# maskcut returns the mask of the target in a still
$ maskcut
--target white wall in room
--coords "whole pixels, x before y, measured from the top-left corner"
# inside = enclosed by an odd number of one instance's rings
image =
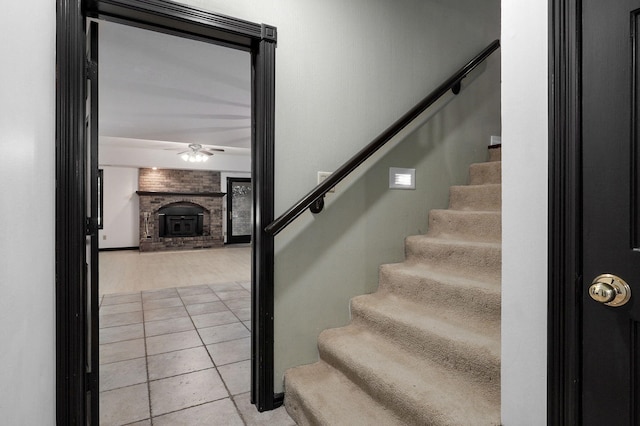
[[[35,0],[28,2],[3,2],[0,18],[0,53],[3,64],[0,68],[0,145],[3,154],[0,158],[0,223],[5,224],[0,241],[0,334],[2,341],[0,352],[0,423],[8,425],[55,425],[55,282],[54,249],[55,227],[54,212],[55,174],[55,34],[56,2],[48,0]]]
[[[122,167],[102,166],[104,183],[103,216],[104,221],[103,229],[99,231],[99,245],[100,249],[135,247],[139,246],[139,196],[135,193],[138,189],[138,168]]]
[[[502,113],[503,165],[502,169],[503,181],[502,351],[502,420],[505,425],[546,425],[547,279],[547,221],[548,197],[547,182],[548,160],[548,2],[524,2],[517,0],[502,0]]]
[[[277,26],[276,75],[275,195],[276,215],[282,212],[316,185],[316,173],[337,168],[500,34],[499,0],[480,2],[468,0],[408,0],[403,2],[358,0],[328,0],[320,2],[288,0],[182,0],[187,3],[220,13]],[[317,335],[322,329],[343,325],[349,321],[349,299],[354,295],[374,291],[377,286],[377,270],[380,264],[402,260],[404,236],[426,231],[428,209],[447,206],[448,185],[466,181],[468,163],[485,159],[490,135],[500,134],[499,111],[499,53],[483,68],[481,75],[428,124],[389,148],[375,165],[370,164],[340,187],[336,193],[328,196],[325,212],[316,216],[307,213],[276,238],[275,291],[275,391],[282,391],[282,375],[288,367],[317,360]],[[389,167],[417,167],[417,191],[387,191]]]
[[[221,172],[221,192],[227,192],[227,178],[231,177],[246,178],[251,178],[251,173],[245,172]],[[226,194],[223,198],[223,232],[225,244],[227,241],[227,223],[226,219],[227,211],[227,197]]]

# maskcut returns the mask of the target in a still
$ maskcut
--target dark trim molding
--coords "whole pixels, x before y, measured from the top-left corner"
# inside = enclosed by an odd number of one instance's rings
[[[84,183],[86,148],[84,142],[85,39],[84,28],[86,16],[96,17],[223,45],[252,52],[253,71],[253,150],[252,154],[254,206],[253,284],[252,400],[260,411],[273,409],[282,402],[274,396],[273,357],[273,239],[262,230],[273,218],[273,167],[276,27],[253,23],[163,0],[56,0],[57,11],[56,42],[56,333],[56,418],[59,425],[85,425],[90,414],[85,405],[86,390],[85,361],[87,355],[85,331],[86,307],[83,286],[85,251]]]
[[[227,194],[223,192],[177,192],[155,191],[135,191],[140,196],[184,196],[207,197],[223,197]]]
[[[99,250],[100,252],[119,251],[132,251],[139,250],[139,246],[133,246],[129,247],[124,247],[104,248],[100,248]]]
[[[550,14],[549,123],[549,182],[548,337],[548,424],[553,425],[581,424],[581,299],[578,294],[581,284],[582,259],[581,222],[580,206],[582,202],[581,149],[581,0],[550,0],[549,7]]]
[[[85,148],[83,143],[84,127],[84,69],[85,61],[84,38],[84,21],[79,0],[57,0],[56,7],[56,184],[55,214],[56,255],[56,408],[57,424],[62,425],[83,425],[87,418],[85,395],[87,388],[85,377],[86,344],[85,339],[85,294],[83,290],[83,279],[85,272],[85,209],[84,192]]]
[[[274,256],[274,237],[263,230],[274,218],[274,145],[275,123],[275,42],[270,39],[261,39],[254,47],[252,58],[253,78],[254,87],[252,91],[253,118],[254,124],[253,128],[252,149],[253,156],[252,169],[253,184],[252,189],[254,208],[252,274],[253,279],[252,286],[252,372],[258,374],[252,374],[252,401],[260,411],[270,410],[278,407],[280,403],[274,399]]]

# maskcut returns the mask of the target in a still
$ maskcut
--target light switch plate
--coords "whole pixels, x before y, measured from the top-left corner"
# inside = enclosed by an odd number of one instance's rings
[[[318,185],[328,178],[332,173],[332,172],[317,171],[317,183]],[[334,193],[335,191],[335,187],[333,187],[327,192]]]

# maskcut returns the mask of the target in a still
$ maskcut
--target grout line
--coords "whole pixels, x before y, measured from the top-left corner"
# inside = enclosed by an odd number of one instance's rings
[[[151,397],[150,382],[149,373],[148,352],[147,347],[146,326],[145,321],[144,308],[142,311],[143,323],[142,321],[143,327],[143,333],[145,352],[145,364],[147,379],[146,383],[147,385],[148,396],[149,408],[149,417],[150,425],[153,426],[153,419],[152,406]]]
[[[219,371],[218,367],[213,358],[202,338],[195,324],[191,315],[187,309],[187,312],[196,330],[198,337],[202,343],[203,346],[212,363],[217,374],[221,382],[225,388],[228,397],[234,406],[238,415],[245,426],[247,425],[241,412],[238,408],[226,383]],[[179,296],[184,306],[186,311],[186,306],[183,301],[181,296]],[[217,297],[219,296],[211,289]],[[222,303],[226,306],[226,304]]]

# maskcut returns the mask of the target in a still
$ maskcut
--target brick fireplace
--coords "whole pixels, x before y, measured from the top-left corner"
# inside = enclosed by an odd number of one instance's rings
[[[217,247],[223,246],[222,223],[222,198],[225,194],[220,192],[220,173],[212,171],[162,169],[156,170],[145,168],[139,170],[138,194],[140,199],[140,251],[182,250]]]

